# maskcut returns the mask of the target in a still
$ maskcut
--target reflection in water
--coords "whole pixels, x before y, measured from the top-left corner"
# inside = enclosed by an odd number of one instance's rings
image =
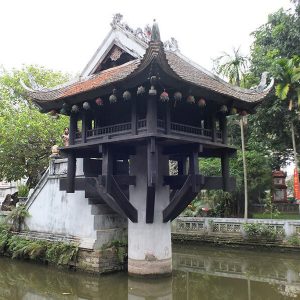
[[[117,300],[121,299],[140,300],[190,300],[199,299],[204,300],[223,299],[254,300],[300,299],[300,254],[285,254],[214,248],[194,247],[196,248],[176,246],[173,252],[173,261],[174,271],[172,277],[160,279],[144,279],[128,278],[127,274],[121,273],[102,276],[94,276],[76,272],[69,272],[39,265],[12,260],[0,257],[0,300],[35,300],[70,299],[75,300],[94,299]]]

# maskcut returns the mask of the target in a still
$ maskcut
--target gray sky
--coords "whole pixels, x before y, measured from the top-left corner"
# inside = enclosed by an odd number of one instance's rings
[[[290,4],[289,0],[198,0],[172,1],[154,0],[148,1],[92,0],[0,0],[0,24],[1,32],[0,55],[0,64],[6,68],[19,67],[23,64],[39,64],[51,69],[58,70],[75,74],[81,72],[110,29],[110,24],[113,14],[119,12],[124,15],[124,20],[133,28],[139,27],[143,28],[147,24],[152,24],[153,17],[157,19],[160,28],[162,41],[168,40],[173,35],[178,41],[181,52],[199,64],[209,69],[212,67],[211,59],[220,55],[222,51],[230,52],[232,48],[241,46],[242,53],[247,54],[251,43],[250,33],[267,21],[267,16],[281,7],[288,8]]]

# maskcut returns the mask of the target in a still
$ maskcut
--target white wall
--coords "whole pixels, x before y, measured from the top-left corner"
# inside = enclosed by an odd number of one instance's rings
[[[50,174],[46,174],[35,190],[30,199],[28,199],[27,206],[30,217],[25,221],[30,231],[34,231],[75,236],[88,243],[92,246],[96,238],[96,233],[94,229],[94,217],[91,213],[91,205],[87,204],[89,199],[85,198],[84,191],[77,191],[74,193],[67,193],[63,191],[59,191],[59,182],[60,178],[65,177],[66,167],[66,160],[53,160],[50,164],[49,170]],[[77,176],[81,173],[81,167],[79,161]]]

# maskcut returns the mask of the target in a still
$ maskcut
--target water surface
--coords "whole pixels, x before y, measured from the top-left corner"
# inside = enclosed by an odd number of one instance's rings
[[[171,278],[146,280],[130,278],[126,273],[120,273],[98,276],[89,275],[78,272],[66,271],[41,265],[4,258],[0,258],[0,300],[41,300],[64,299],[81,300],[90,299],[117,300],[121,299],[140,300],[191,300],[195,299],[206,300],[222,299],[239,300],[248,299],[255,300],[300,299],[300,253],[293,253],[285,254],[259,250],[253,251],[225,249],[212,247],[197,246],[180,246],[176,245],[173,249],[173,273]]]

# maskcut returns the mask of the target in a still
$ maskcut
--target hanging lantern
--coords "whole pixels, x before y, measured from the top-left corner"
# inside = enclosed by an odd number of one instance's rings
[[[195,97],[193,95],[189,95],[187,98],[187,102],[191,104],[194,104],[195,102]]]
[[[173,97],[174,97],[175,102],[183,100],[182,99],[182,93],[180,92],[175,92]]]
[[[200,98],[198,101],[198,106],[203,108],[204,107],[206,106],[206,100],[204,98]]]
[[[150,80],[151,86],[151,87],[149,91],[149,95],[157,95],[157,90],[155,89],[155,85],[157,81],[157,80],[156,76],[151,76]]]
[[[95,100],[96,105],[101,106],[103,106],[103,101],[100,97]]]
[[[79,108],[78,105],[73,105],[71,109],[71,112],[74,113],[78,113],[79,112]]]
[[[90,109],[90,104],[88,102],[84,102],[83,105],[83,109],[88,110]]]
[[[129,91],[125,91],[123,94],[123,98],[126,102],[127,101],[131,99],[131,93]]]
[[[141,95],[145,93],[145,88],[143,86],[139,86],[137,89],[137,95]]]
[[[116,103],[117,101],[117,97],[113,94],[111,95],[110,95],[109,99],[110,103]]]
[[[168,102],[169,100],[169,95],[164,89],[164,93],[163,91],[160,96],[160,100],[163,102]]]
[[[233,115],[237,114],[237,109],[234,107],[232,107],[230,111],[230,114]]]
[[[220,108],[220,112],[224,113],[224,114],[228,112],[228,109],[226,105],[222,105]]]
[[[244,110],[240,112],[240,115],[243,116],[247,116],[248,112],[247,114],[247,111]]]

